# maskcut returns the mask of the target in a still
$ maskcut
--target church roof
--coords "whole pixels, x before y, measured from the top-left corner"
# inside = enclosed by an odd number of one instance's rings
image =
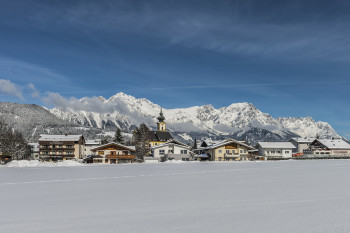
[[[170,133],[171,132],[165,131],[150,131],[149,138],[150,141],[163,141],[165,142],[169,140],[173,139],[173,138]]]

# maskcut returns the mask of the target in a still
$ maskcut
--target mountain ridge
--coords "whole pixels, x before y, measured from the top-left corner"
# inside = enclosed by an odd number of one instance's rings
[[[179,135],[186,133],[192,135],[192,138],[206,134],[219,138],[236,136],[240,139],[244,138],[252,143],[267,138],[278,140],[286,140],[293,136],[310,137],[314,137],[317,135],[323,137],[340,137],[332,127],[327,122],[315,121],[310,117],[284,117],[274,118],[267,113],[263,113],[252,103],[242,102],[244,103],[233,103],[228,106],[219,108],[215,108],[211,105],[196,106],[185,108],[163,109],[169,131]],[[160,112],[161,106],[150,101],[144,98],[137,98],[120,92],[107,99],[103,97],[94,97],[103,105],[110,111],[105,112],[96,110],[95,112],[89,111],[94,106],[88,106],[96,101],[91,98],[83,98],[77,101],[85,105],[87,110],[81,109],[77,111],[56,107],[49,110],[52,114],[65,120],[88,127],[95,127],[106,130],[112,130],[117,127],[129,132],[141,123],[145,123],[154,130],[157,122],[156,118]],[[251,140],[244,134],[255,135],[259,135],[259,131],[262,136],[254,136]]]

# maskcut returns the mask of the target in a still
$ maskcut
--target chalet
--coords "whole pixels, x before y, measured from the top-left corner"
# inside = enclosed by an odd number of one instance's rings
[[[83,135],[69,135],[41,135],[38,141],[39,145],[39,158],[42,160],[55,161],[59,160],[82,159],[84,156],[85,139],[84,139]]]
[[[108,164],[123,163],[131,163],[134,161],[135,157],[135,148],[133,147],[126,146],[114,142],[110,143],[95,147],[90,150],[94,153],[93,159],[93,163],[104,163]]]
[[[316,139],[314,138],[293,138],[288,142],[291,142],[296,148],[296,149],[292,151],[295,153],[303,153],[305,151],[309,150],[310,144]]]
[[[159,117],[156,119],[158,119],[157,126],[157,130],[155,131],[150,131],[149,140],[150,146],[152,147],[160,145],[167,142],[168,141],[173,139],[173,138],[170,133],[166,129],[166,123],[164,122],[165,118],[161,110]]]
[[[203,153],[195,157],[200,160],[199,156],[204,155],[206,155],[205,154],[209,156],[209,160],[216,161],[228,161],[243,160],[247,160],[249,154],[248,151],[254,149],[254,147],[252,147],[246,144],[241,141],[239,141],[232,139],[228,139],[211,145],[205,148],[201,148],[203,152]]]
[[[328,155],[337,156],[350,156],[350,146],[348,143],[341,139],[315,139],[310,145],[310,153],[316,156],[324,156]]]
[[[192,152],[190,151],[191,147],[185,144],[175,140],[171,140],[169,141],[161,144],[152,148],[154,158],[158,159],[159,161],[174,160],[190,161]]]
[[[292,158],[293,153],[292,153],[295,148],[296,150],[296,147],[290,142],[258,142],[257,146],[258,148],[259,156],[263,157],[265,160],[272,159],[277,159]]]

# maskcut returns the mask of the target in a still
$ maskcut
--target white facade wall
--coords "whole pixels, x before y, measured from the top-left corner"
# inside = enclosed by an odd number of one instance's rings
[[[292,149],[270,148],[263,148],[259,146],[259,155],[266,157],[275,157],[288,158],[292,158]]]
[[[187,153],[188,155],[190,150],[183,147],[182,147],[175,145],[166,145],[159,148],[156,148],[153,150],[153,154],[155,158],[159,158],[165,155],[166,154],[183,154],[185,153],[181,153],[181,151],[186,150],[186,155]],[[164,154],[160,154],[161,149],[162,150],[164,150]]]

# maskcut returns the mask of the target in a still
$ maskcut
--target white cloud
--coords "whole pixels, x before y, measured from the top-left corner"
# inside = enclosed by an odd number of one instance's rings
[[[60,108],[67,111],[82,111],[102,113],[112,113],[116,111],[122,114],[130,114],[130,112],[126,106],[124,102],[118,101],[120,102],[106,102],[98,97],[85,97],[81,99],[76,99],[78,98],[72,97],[66,98],[57,93],[48,92],[46,97],[43,97],[42,99],[46,105],[53,106]]]
[[[18,97],[19,99],[23,100],[23,95],[21,87],[11,82],[10,80],[0,79],[0,94],[2,94],[8,96]]]
[[[40,97],[40,93],[39,92],[34,85],[35,84],[29,83],[28,86],[32,91],[31,96],[33,98],[38,98]]]

